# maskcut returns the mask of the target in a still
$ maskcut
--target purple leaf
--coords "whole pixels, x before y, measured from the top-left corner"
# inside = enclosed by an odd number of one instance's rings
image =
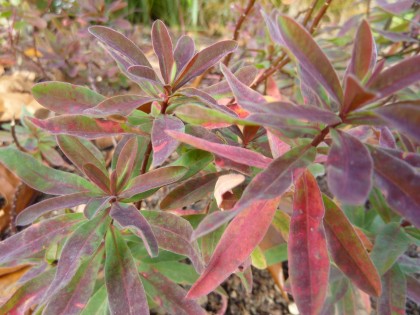
[[[101,211],[110,207],[110,201],[115,197],[113,196],[105,196],[107,197],[92,198],[86,205],[84,209],[84,214],[86,218],[90,219],[92,218],[101,212]]]
[[[215,212],[208,215],[202,220],[193,235],[193,239],[200,237],[213,231],[236,216],[245,209],[254,204],[256,200],[263,200],[272,199],[283,194],[290,186],[292,182],[292,175],[294,170],[304,167],[312,162],[315,158],[316,151],[314,147],[300,146],[291,150],[282,156],[276,159],[263,171],[257,175],[253,179],[244,191],[240,199],[232,210]]]
[[[321,311],[327,292],[329,269],[329,260],[325,235],[323,224],[324,211],[324,207],[320,191],[316,180],[309,171],[305,171],[299,178],[295,185],[295,191],[293,203],[293,214],[291,220],[288,247],[289,272],[292,294],[299,310],[300,314],[316,315]]]
[[[378,299],[378,314],[385,315],[406,314],[406,279],[404,274],[396,264],[383,277],[383,292],[382,296]]]
[[[132,176],[133,169],[134,169],[137,157],[138,151],[138,140],[136,137],[132,137],[126,142],[122,148],[121,152],[119,153],[118,158],[115,169],[118,177],[118,189],[122,189],[127,183]]]
[[[173,47],[171,39],[168,30],[165,25],[161,20],[156,20],[153,24],[151,33],[153,48],[158,58],[161,72],[163,78],[165,83],[168,84],[171,82],[172,71],[174,64],[174,58]]]
[[[27,282],[14,292],[12,296],[0,307],[0,314],[16,315],[25,314],[30,310],[31,306],[34,306],[41,302],[44,294],[54,276],[54,269],[50,269],[36,277],[37,278],[32,279]]]
[[[126,228],[132,228],[133,232],[142,239],[146,248],[148,252],[151,257],[156,257],[158,254],[158,244],[156,238],[150,225],[144,217],[139,210],[132,205],[126,205],[116,202],[112,204],[110,215],[121,227]]]
[[[195,46],[194,42],[191,37],[190,37],[186,35],[182,35],[178,40],[176,45],[174,49],[174,57],[176,65],[177,74],[181,72],[186,64],[191,60],[195,53]]]
[[[343,103],[341,109],[341,114],[346,114],[360,108],[368,102],[373,100],[377,95],[374,93],[366,90],[360,83],[357,78],[356,78],[351,74],[346,77],[344,97]]]
[[[246,110],[252,112],[257,113],[262,111],[261,106],[262,104],[266,103],[265,98],[259,93],[250,88],[245,84],[240,81],[225,65],[221,64],[221,70],[227,82],[235,97],[237,104]]]
[[[374,67],[376,63],[377,54],[376,51],[376,47],[370,27],[367,21],[363,20],[358,29],[356,35],[353,48],[352,57],[347,69],[347,74],[352,74],[361,81],[363,80]]]
[[[395,140],[391,130],[388,127],[384,126],[380,128],[380,134],[379,143],[381,147],[392,149],[397,149],[396,141]]]
[[[205,198],[209,193],[213,191],[218,177],[218,173],[212,173],[201,176],[193,178],[186,181],[179,185],[169,193],[161,200],[160,205],[160,209],[165,210],[175,209],[184,207],[194,203],[199,200]]]
[[[58,315],[79,314],[88,302],[90,297],[93,292],[103,257],[104,251],[100,249],[91,260],[85,262],[77,271],[75,275],[67,286],[58,291],[50,300],[46,307],[44,309],[42,314],[47,315]]]
[[[332,128],[331,132],[333,144],[328,155],[327,166],[327,180],[330,191],[342,202],[353,205],[362,204],[366,201],[372,187],[373,163],[368,150],[358,139],[344,132]]]
[[[109,120],[97,119],[81,115],[63,115],[44,120],[40,120],[35,118],[30,118],[31,122],[39,127],[48,131],[53,134],[63,134],[72,135],[88,139],[94,139],[98,138],[124,134],[135,134],[147,136],[147,134],[138,129],[131,127],[124,123],[121,123]]]
[[[153,125],[151,134],[151,138],[153,150],[153,161],[152,166],[155,167],[159,166],[166,161],[167,158],[175,151],[179,144],[179,142],[167,134],[166,131],[172,131],[183,132],[185,128],[183,122],[180,120],[178,118],[166,115],[162,115],[157,118],[153,121]]]
[[[44,82],[36,84],[32,89],[32,93],[34,97],[41,105],[54,112],[61,114],[71,113],[74,114],[80,114],[85,110],[93,107],[105,99],[105,97],[85,87],[62,82],[57,82],[53,81],[51,82]]]
[[[59,237],[62,238],[71,232],[77,224],[83,220],[83,215],[79,213],[62,215],[41,221],[18,233],[8,238],[0,243],[0,264],[29,257],[46,248]]]
[[[126,95],[122,95],[111,97],[105,100],[98,104],[94,107],[84,111],[83,114],[90,115],[88,116],[105,117],[111,115],[116,115],[127,116],[131,114],[134,110],[145,105],[148,105],[157,100],[158,99],[139,95],[134,95],[128,94]]]
[[[93,194],[100,192],[95,186],[83,178],[75,174],[65,172],[53,169],[46,166],[30,155],[9,147],[0,149],[0,162],[7,168],[14,173],[24,182],[29,186],[46,194],[59,195],[71,194],[83,192],[90,192]]]
[[[138,176],[132,179],[126,188],[118,197],[125,198],[129,198],[135,195],[146,191],[173,183],[177,181],[183,177],[187,170],[186,168],[179,166],[170,166],[166,167],[163,167]]]
[[[380,73],[376,78],[368,83],[368,88],[373,90],[379,94],[379,99],[390,95],[410,85],[415,83],[420,80],[420,54],[406,59]]]
[[[230,97],[232,94],[232,90],[229,85],[228,81],[222,81],[213,85],[203,88],[202,90],[216,99],[222,99],[220,98]],[[250,65],[251,66],[246,66],[241,68],[235,73],[235,77],[242,83],[247,86],[251,85],[254,80],[256,76],[258,71],[254,66]]]
[[[175,131],[166,131],[166,133],[177,140],[195,147],[199,149],[214,153],[220,156],[245,165],[253,166],[261,168],[265,168],[271,161],[271,159],[253,151],[239,147],[216,143],[208,141],[183,133]]]
[[[409,164],[402,160],[401,160],[382,149],[374,147],[369,147],[374,162],[375,178],[376,185],[380,188],[391,208],[411,222],[417,227],[420,227],[420,217],[418,214],[418,210],[420,207],[420,194],[418,193],[420,190],[420,174]]]
[[[414,102],[402,102],[393,104],[376,109],[375,112],[377,114],[386,122],[408,136],[413,138],[416,141],[420,142],[420,102],[412,101]]]
[[[94,164],[98,168],[105,174],[108,174],[102,154],[92,143],[88,141],[84,141],[76,137],[65,135],[57,135],[57,142],[60,148],[67,157],[77,168],[83,172],[83,166],[88,163]]]
[[[112,314],[137,315],[149,315],[149,309],[146,296],[135,262],[125,241],[117,229],[111,228],[106,235],[106,251],[105,274],[105,283],[107,288],[109,307]]]
[[[261,112],[269,116],[280,116],[279,118],[285,119],[289,118],[294,119],[298,119],[307,121],[312,122],[318,122],[327,124],[331,125],[336,124],[341,122],[341,119],[333,112],[312,106],[308,105],[298,105],[288,102],[275,102],[271,103],[267,103],[261,106]]]
[[[420,304],[420,283],[418,280],[411,276],[406,276],[407,284],[407,296],[413,301],[418,304]]]
[[[94,165],[95,164],[88,163],[83,166],[83,170],[87,177],[94,183],[106,194],[108,194],[112,193],[110,189],[111,186],[110,181],[108,174],[104,174],[101,170]]]
[[[193,301],[186,299],[186,291],[153,269],[149,271],[141,273],[143,282],[145,281],[152,285],[157,291],[153,296],[153,301],[158,305],[164,308],[169,314],[188,315],[204,315],[208,314],[199,304]]]
[[[154,84],[156,84],[162,88],[163,88],[163,86],[159,79],[156,75],[155,71],[153,69],[146,66],[135,65],[133,66],[128,67],[127,72],[138,77],[146,80],[153,83]]]
[[[80,266],[85,262],[91,259],[92,257],[97,251],[103,240],[106,231],[110,223],[110,219],[108,215],[104,215],[100,216],[97,216],[79,226],[67,240],[62,250],[62,253],[58,263],[56,275],[49,288],[45,296],[50,296],[56,293],[68,284],[76,273]]]
[[[173,86],[173,90],[178,89],[184,85],[193,78],[198,76],[221,60],[223,57],[232,52],[237,48],[237,43],[232,40],[224,40],[216,43],[206,48],[194,55],[194,56],[183,69],[178,75],[176,80]]]
[[[255,247],[260,243],[267,231],[271,223],[281,197],[276,197],[272,199],[268,198],[264,200],[256,200],[251,204],[232,221],[225,231],[210,260],[204,272],[192,287],[188,293],[187,298],[195,299],[205,295],[216,289],[219,285],[243,263],[247,260]],[[246,238],[242,236],[246,231]]]
[[[161,211],[149,211],[143,210],[142,213],[152,227],[155,236],[158,242],[160,248],[182,255],[187,256],[191,261],[195,269],[199,273],[201,273],[204,267],[197,242],[193,241],[190,241],[193,230],[189,222],[182,218],[173,214]]]
[[[39,217],[44,214],[51,211],[74,207],[81,204],[85,204],[92,198],[89,194],[85,193],[77,193],[68,195],[50,198],[39,202],[28,207],[23,211],[19,213],[16,219],[16,224],[22,226],[31,224],[34,221]]]
[[[323,200],[325,207],[324,225],[327,237],[330,252],[335,262],[342,272],[356,284],[363,291],[372,296],[380,296],[381,292],[381,281],[378,272],[370,259],[368,254],[364,246],[350,222],[340,208],[330,199],[324,195]]]
[[[324,53],[306,29],[290,17],[282,15],[278,19],[278,29],[281,35],[282,41],[281,45],[285,45],[297,59],[303,68],[326,89],[329,93],[337,102],[342,103],[343,97],[343,93],[338,76],[330,62]]]
[[[110,28],[102,26],[93,26],[89,28],[89,32],[93,35],[103,43],[107,45],[125,57],[134,65],[142,65],[147,67],[152,68],[152,67],[143,52],[129,39],[122,34]]]

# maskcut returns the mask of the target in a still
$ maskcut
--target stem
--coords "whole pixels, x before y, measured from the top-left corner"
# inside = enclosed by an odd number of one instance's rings
[[[252,9],[255,3],[255,0],[249,0],[248,4],[243,14],[241,14],[240,18],[239,18],[235,27],[234,33],[233,40],[237,41],[239,37],[240,33],[240,28],[241,30],[242,25]],[[223,62],[227,67],[231,59],[232,54],[228,54]]]
[[[27,150],[22,146],[21,145],[17,137],[15,127],[16,125],[15,118],[13,115],[12,120],[10,125],[11,127],[11,133],[13,140],[13,141],[18,149],[23,152],[28,152],[28,150]]]
[[[337,123],[330,126],[328,126],[321,130],[320,134],[319,134],[312,140],[311,145],[312,146],[317,147],[325,138],[328,134],[330,129],[335,127],[341,124],[341,122],[339,123]]]

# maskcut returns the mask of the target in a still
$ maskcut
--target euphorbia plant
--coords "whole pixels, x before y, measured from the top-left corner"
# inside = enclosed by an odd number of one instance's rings
[[[417,100],[388,103],[382,100],[419,80],[419,57],[412,57],[384,70],[385,62],[376,62],[376,49],[369,25],[363,21],[357,32],[351,59],[342,80],[325,54],[307,31],[297,21],[275,13],[265,17],[273,40],[285,48],[296,62],[304,105],[290,101],[268,102],[264,96],[249,87],[256,71],[248,66],[233,72],[222,64],[221,70],[226,80],[203,90],[182,87],[191,79],[201,74],[236,48],[234,41],[220,42],[197,53],[190,37],[182,36],[174,49],[167,28],[159,20],[152,26],[152,44],[159,61],[160,74],[155,73],[142,51],[123,35],[106,27],[96,26],[89,29],[105,46],[126,76],[139,84],[144,94],[106,98],[86,88],[57,82],[39,83],[34,89],[34,96],[42,105],[61,115],[45,120],[32,119],[33,123],[55,135],[60,149],[86,178],[48,168],[28,155],[13,148],[1,149],[0,161],[29,185],[47,194],[59,195],[31,206],[19,215],[17,222],[25,226],[49,211],[85,204],[84,215],[73,213],[42,220],[1,244],[0,262],[4,267],[26,262],[35,265],[22,281],[23,285],[0,309],[4,312],[18,312],[34,305],[45,314],[89,313],[98,310],[129,314],[148,314],[148,303],[164,307],[172,314],[199,314],[205,311],[193,300],[214,291],[231,274],[236,272],[249,285],[250,257],[264,256],[258,246],[271,225],[287,240],[291,292],[302,314],[330,314],[336,309],[356,305],[359,296],[379,297],[377,309],[382,315],[402,306],[395,296],[401,291],[415,292],[419,284],[409,275],[419,270],[400,257],[410,242],[419,243],[420,176],[418,172],[420,157],[417,153],[419,109]],[[134,204],[155,192],[158,187],[181,181],[162,201],[160,207],[175,213],[137,209]],[[109,168],[101,154],[87,139],[122,135]],[[195,216],[187,217],[196,228],[179,216],[195,212],[180,210],[205,197],[212,192],[215,199]],[[316,163],[325,163],[330,197],[322,193],[311,167]],[[221,97],[230,95],[229,87],[236,101],[223,105],[216,101]],[[245,175],[250,179],[243,183],[245,177],[218,172],[215,166]],[[290,198],[292,206],[291,218],[281,210]],[[193,284],[188,294],[172,281],[183,284]],[[184,256],[189,258],[198,274],[181,260]],[[369,213],[361,207],[368,201],[372,205]],[[169,159],[176,149],[179,159]],[[398,129],[398,143],[391,131]]]

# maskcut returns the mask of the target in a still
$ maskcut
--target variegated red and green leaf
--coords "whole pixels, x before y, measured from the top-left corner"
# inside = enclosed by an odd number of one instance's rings
[[[406,280],[405,276],[401,270],[398,265],[394,265],[391,269],[384,274],[383,279],[383,292],[382,296],[378,300],[378,314],[389,315],[402,315],[406,314]]]
[[[301,314],[315,315],[319,313],[325,301],[328,283],[329,269],[329,260],[327,248],[327,244],[323,224],[324,211],[324,206],[319,188],[316,180],[309,171],[305,171],[296,181],[293,205],[293,214],[291,219],[288,246],[288,254],[289,272],[292,294],[299,310]]]

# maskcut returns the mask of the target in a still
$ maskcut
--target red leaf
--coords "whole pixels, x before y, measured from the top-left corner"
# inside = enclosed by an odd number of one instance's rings
[[[133,174],[132,173],[135,166],[136,161],[138,152],[138,141],[137,137],[132,137],[125,143],[121,150],[118,154],[118,158],[115,169],[117,174],[118,180],[118,189],[123,189]]]
[[[165,25],[161,20],[156,20],[153,24],[151,34],[152,38],[152,42],[155,53],[158,57],[161,73],[165,83],[168,84],[171,82],[171,78],[172,70],[174,63],[174,58],[173,47],[171,39],[168,30]]]
[[[156,167],[164,163],[167,158],[175,151],[179,144],[179,142],[172,137],[167,134],[166,131],[184,132],[184,125],[182,121],[178,118],[166,115],[162,115],[154,120],[151,134],[151,138],[153,150],[153,161],[152,166]]]
[[[243,263],[247,260],[254,248],[260,243],[267,231],[275,214],[280,197],[276,197],[272,199],[258,200],[253,202],[232,221],[225,231],[210,260],[205,271],[191,288],[186,298],[194,299],[198,298],[209,293],[215,289],[231,274]]]
[[[345,90],[344,95],[344,100],[340,111],[342,114],[346,114],[360,108],[365,104],[370,101],[374,99],[377,95],[374,93],[366,90],[354,76],[350,74],[346,78]]]
[[[97,168],[94,164],[88,163],[83,166],[83,170],[87,177],[94,183],[106,194],[111,194],[110,186],[110,180],[109,176],[104,174],[99,168]]]
[[[323,306],[327,291],[329,270],[329,260],[324,229],[322,221],[324,214],[324,207],[320,191],[316,180],[309,171],[305,171],[298,179],[295,186],[293,213],[291,220],[288,247],[289,271],[292,293],[299,310],[301,314],[309,315],[311,314],[315,315],[319,313]]]
[[[381,282],[380,277],[366,250],[350,222],[340,208],[330,199],[324,195],[323,200],[325,207],[325,213],[324,224],[329,246],[330,252],[335,262],[342,272],[349,278],[362,290],[372,296],[380,296],[381,292]]]
[[[358,29],[356,35],[353,48],[352,57],[349,65],[347,69],[347,74],[354,74],[358,79],[362,81],[366,76],[374,67],[376,63],[376,59],[377,55],[376,51],[376,47],[370,27],[367,21],[363,20]]]
[[[174,57],[176,65],[177,73],[177,74],[181,72],[186,64],[191,60],[195,53],[195,46],[194,42],[191,37],[190,37],[186,35],[182,35],[178,40],[176,45],[174,49]]]
[[[358,139],[346,133],[333,129],[332,132],[333,144],[328,155],[327,166],[327,174],[328,186],[331,192],[341,201],[352,205],[362,204],[366,201],[372,187],[373,163],[368,150]]]
[[[138,209],[131,205],[126,205],[117,202],[113,203],[111,208],[110,215],[114,220],[124,228],[132,228],[135,234],[141,238],[148,252],[151,257],[156,257],[158,254],[158,244],[156,238],[150,225]]]
[[[120,95],[108,98],[96,105],[96,106],[86,110],[82,113],[91,116],[100,117],[104,117],[112,115],[117,115],[126,116],[130,115],[133,111],[139,107],[150,104],[157,99],[140,95],[134,95],[129,94],[125,95]]]

